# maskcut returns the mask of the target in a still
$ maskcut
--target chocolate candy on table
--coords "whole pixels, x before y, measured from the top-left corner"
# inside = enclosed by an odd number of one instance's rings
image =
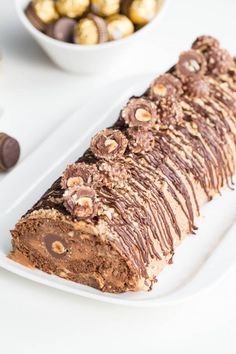
[[[100,16],[105,16],[103,17],[109,16],[115,14],[119,12],[120,4],[120,0],[91,0],[91,10],[96,14]]]
[[[33,26],[37,28],[38,30],[43,31],[45,30],[45,25],[50,23],[58,19],[60,17],[59,16],[55,8],[55,4],[53,0],[34,0],[29,3],[29,4],[25,11],[26,15]]]
[[[101,18],[97,16],[92,14],[88,14],[86,17],[81,19],[76,25],[74,29],[74,42],[78,44],[87,45],[92,45],[105,42],[108,40],[108,32],[106,22]]]
[[[20,154],[20,148],[19,144],[16,139],[13,138],[6,134],[7,133],[0,132],[0,172],[8,170],[16,164],[19,158]]]
[[[58,12],[61,16],[66,16],[72,18],[74,18],[82,16],[89,7],[90,1],[88,0],[56,0],[56,5],[55,5]]]
[[[109,36],[109,40],[113,41],[114,40],[118,40],[126,37],[130,35],[134,32],[134,27],[133,23],[129,20],[129,18],[124,15],[122,15],[116,14],[118,15],[113,15],[107,18],[107,25]]]
[[[158,10],[158,1],[156,0],[123,0],[121,8],[123,13],[128,16],[135,25],[141,25],[141,26],[145,25],[151,21],[155,16]]]
[[[73,37],[74,29],[76,24],[76,20],[70,18],[64,17],[62,17],[55,22],[48,25],[46,30],[46,34],[51,37],[58,40],[66,42],[73,42]]]

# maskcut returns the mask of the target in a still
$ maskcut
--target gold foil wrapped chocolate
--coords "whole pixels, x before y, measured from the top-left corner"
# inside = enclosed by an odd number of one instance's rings
[[[31,22],[36,28],[41,27],[39,23],[46,24],[50,23],[59,18],[59,16],[55,8],[55,4],[53,0],[33,0],[29,5],[26,10],[26,14]]]
[[[90,3],[89,0],[56,0],[56,8],[60,15],[62,16],[66,16],[71,18],[75,18],[80,16],[83,15],[88,8]]]
[[[123,0],[122,9],[122,10],[131,20],[135,25],[140,25],[142,26],[146,24],[152,20],[155,16],[158,10],[158,0]]]
[[[129,18],[124,15],[117,15],[119,14],[111,16],[107,19],[107,27],[109,35],[109,40],[112,40],[110,41],[121,39],[126,37],[130,35],[134,32],[134,27],[133,23],[129,20]]]
[[[26,15],[35,28],[49,36],[57,40],[72,43],[84,45],[93,45],[110,41],[118,40],[126,37],[137,31],[151,20],[156,14],[160,4],[159,0],[31,0],[25,10]]]
[[[80,20],[75,27],[74,34],[74,42],[78,44],[85,45],[92,45],[105,42],[108,40],[108,32],[106,24],[106,22],[101,18],[92,14],[88,14],[87,17]]]
[[[120,0],[91,0],[91,10],[96,14],[104,17],[109,16],[115,14],[119,12],[120,4]]]

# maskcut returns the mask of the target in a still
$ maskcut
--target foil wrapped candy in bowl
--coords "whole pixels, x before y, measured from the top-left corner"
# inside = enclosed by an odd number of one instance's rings
[[[119,17],[125,16],[121,14],[113,15],[113,19],[107,21],[108,25],[108,31],[110,28],[110,33],[107,34],[109,42],[95,44],[92,39],[89,43],[78,44],[77,39],[75,43],[70,43],[52,38],[53,37],[42,32],[31,23],[25,12],[30,3],[30,0],[15,0],[15,5],[19,19],[26,29],[42,48],[54,63],[62,69],[71,72],[81,74],[98,74],[107,70],[108,66],[113,65],[117,59],[122,61],[122,55],[124,50],[131,46],[137,41],[141,44],[159,24],[163,18],[167,7],[168,0],[157,0],[158,6],[158,10],[156,15],[150,22],[131,34],[130,31],[129,26],[124,26],[124,34],[128,33],[127,37],[117,40],[115,40],[112,30],[112,22],[116,24],[117,19],[120,20]],[[62,22],[58,22],[58,26],[64,26],[65,18],[72,27],[74,19],[70,19],[66,17],[61,17]],[[96,16],[92,15],[87,24],[92,23],[92,20],[96,20]],[[49,24],[48,31],[52,34],[54,29]],[[83,17],[81,27],[86,26],[86,22]],[[81,33],[80,29],[77,21],[77,33]],[[96,39],[96,36],[91,37]],[[122,22],[121,24],[121,31],[122,29]]]

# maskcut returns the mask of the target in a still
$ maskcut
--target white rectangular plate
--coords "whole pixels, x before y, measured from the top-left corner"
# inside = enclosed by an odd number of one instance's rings
[[[43,284],[85,297],[107,302],[132,306],[157,306],[181,301],[200,292],[219,281],[236,262],[235,250],[236,246],[236,191],[224,190],[222,194],[202,208],[202,216],[198,221],[199,229],[196,236],[189,236],[177,250],[174,259],[174,264],[166,267],[159,277],[158,282],[150,292],[118,294],[111,294],[103,293],[95,289],[68,281],[36,270],[31,270],[12,261],[7,258],[11,247],[9,230],[13,227],[17,221],[45,191],[64,169],[67,164],[77,159],[88,147],[91,136],[100,129],[111,125],[117,118],[119,111],[130,96],[142,93],[154,75],[144,75],[146,76],[124,79],[114,83],[100,92],[96,92],[89,97],[89,102],[70,117],[49,137],[35,150],[3,179],[0,184],[0,266],[21,276]]]

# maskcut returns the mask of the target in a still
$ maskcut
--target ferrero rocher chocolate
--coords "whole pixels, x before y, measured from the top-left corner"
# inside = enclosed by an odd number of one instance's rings
[[[15,139],[3,132],[0,132],[0,172],[6,171],[12,167],[16,164],[19,158],[20,154],[20,146],[17,140]]]
[[[124,0],[122,6],[122,10],[131,20],[135,25],[140,25],[142,26],[146,24],[152,20],[155,16],[157,12],[158,8],[158,1],[156,0]]]
[[[26,15],[35,28],[49,36],[57,40],[72,43],[84,45],[92,45],[110,41],[118,40],[126,37],[137,31],[151,20],[157,13],[159,5],[159,0],[31,0],[25,10]]]
[[[28,19],[34,27],[40,31],[44,32],[46,25],[37,15],[36,13],[33,5],[31,1],[31,4],[30,2],[25,10],[25,14]]]
[[[117,13],[119,12],[120,4],[120,0],[91,0],[91,9],[95,14],[106,17]]]
[[[133,23],[129,20],[129,18],[124,15],[120,15],[119,14],[111,16],[107,19],[107,27],[109,35],[109,40],[113,41],[114,40],[118,40],[126,37],[130,35],[134,32],[134,27]]]
[[[71,18],[65,17],[61,17],[56,21],[48,25],[46,29],[46,34],[51,37],[58,40],[66,42],[73,42],[73,38],[74,28],[76,24],[76,20]]]
[[[108,40],[109,36],[108,37],[108,32],[105,20],[99,17],[92,14],[88,14],[87,17],[82,19],[76,24],[74,32],[74,42],[78,44],[85,45],[92,45],[105,42]]]
[[[71,18],[75,18],[80,16],[84,14],[84,12],[88,9],[89,5],[89,0],[56,0],[56,8],[60,15],[62,16],[66,16]]]
[[[33,0],[28,6],[26,10],[26,14],[31,23],[38,29],[40,30],[44,30],[45,24],[48,24],[59,18],[59,16],[55,8],[55,4],[53,0]]]

